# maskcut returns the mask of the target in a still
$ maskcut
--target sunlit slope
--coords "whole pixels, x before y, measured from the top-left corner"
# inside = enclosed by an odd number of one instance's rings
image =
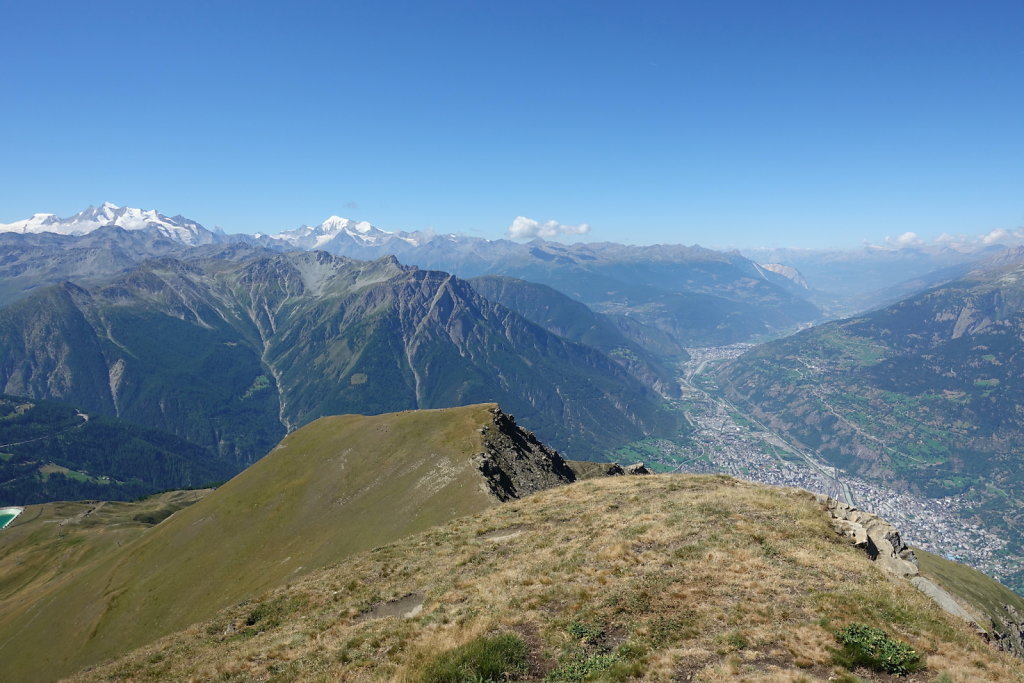
[[[10,680],[43,680],[67,673],[183,627],[261,591],[289,582],[309,571],[339,561],[355,553],[496,504],[479,469],[479,455],[516,428],[496,425],[495,406],[486,404],[452,409],[406,412],[368,417],[351,415],[323,418],[290,435],[271,453],[201,501],[182,510],[142,535],[85,563],[68,562],[65,577],[22,590],[0,603],[0,658]],[[0,534],[0,556],[5,555],[5,535]],[[50,533],[62,533],[53,523]]]
[[[87,566],[133,540],[176,511],[195,503],[210,493],[210,489],[163,492],[137,502],[102,502],[92,501],[58,502],[27,506],[22,514],[8,527],[0,533],[0,614],[9,614],[10,606],[22,604],[23,598],[31,600],[47,582],[59,583],[74,575],[76,568]],[[26,596],[15,595],[24,590]],[[8,620],[1,619],[0,628]]]
[[[1024,615],[1024,598],[988,576],[965,565],[915,548],[915,553],[918,558],[922,575],[935,581],[957,598],[958,602],[974,615],[979,626],[987,630],[993,628],[999,632],[1006,632],[1011,615],[1006,608],[1006,605]]]
[[[834,660],[836,630],[853,622],[878,627],[922,653],[926,669],[908,680],[1022,681],[1023,663],[990,648],[969,626],[948,615],[905,580],[894,578],[835,533],[821,508],[806,491],[772,488],[722,477],[661,475],[603,478],[541,492],[358,555],[156,643],[115,662],[79,676],[79,680],[456,680],[423,676],[440,653],[489,635],[508,634],[522,640],[526,653],[515,680],[595,680],[792,681],[859,680]],[[856,673],[866,680],[897,680],[859,668]]]

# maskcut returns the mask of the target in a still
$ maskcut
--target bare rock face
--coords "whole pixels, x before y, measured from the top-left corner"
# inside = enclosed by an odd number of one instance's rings
[[[643,475],[654,473],[642,462],[635,463],[624,467],[616,462],[607,465],[605,470],[600,474],[603,476]]]
[[[544,489],[570,483],[576,480],[576,475],[559,453],[540,442],[533,433],[523,429],[516,424],[515,418],[494,407],[492,424],[483,429],[486,452],[479,455],[478,466],[492,495],[503,501],[519,498]]]
[[[991,642],[1000,650],[1009,652],[1018,657],[1024,658],[1024,616],[1011,605],[1003,605],[1006,615],[1001,624],[994,620],[990,637]]]
[[[914,576],[909,579],[912,584],[928,596],[947,612],[967,622],[977,626],[975,618],[962,607],[943,589],[928,579],[922,576]]]
[[[918,562],[912,550],[903,542],[897,529],[882,518],[826,496],[820,494],[815,497],[827,511],[837,532],[850,538],[853,544],[863,549],[870,558],[891,573],[904,578],[919,575]]]
[[[769,263],[767,264],[760,264],[762,268],[787,278],[797,285],[804,289],[810,290],[809,285],[803,275],[795,267],[777,263]]]
[[[478,455],[478,466],[490,493],[502,501],[520,498],[535,492],[583,479],[594,477],[654,474],[642,461],[624,467],[618,463],[569,463],[557,452],[539,441],[534,433],[517,426],[515,418],[496,407],[492,409],[493,421],[480,430],[484,437],[485,452]],[[574,466],[586,465],[582,470],[574,469]]]

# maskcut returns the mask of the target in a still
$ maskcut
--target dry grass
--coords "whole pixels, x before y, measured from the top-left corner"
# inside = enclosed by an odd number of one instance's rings
[[[486,634],[514,632],[524,639],[530,651],[530,679],[587,670],[602,680],[813,681],[841,675],[832,664],[833,631],[853,620],[880,627],[926,654],[928,669],[903,680],[945,680],[998,681],[1024,680],[1021,663],[991,649],[905,582],[893,581],[860,553],[837,538],[808,493],[743,483],[724,477],[660,476],[588,481],[531,496],[362,554],[252,602],[226,610],[217,617],[80,676],[76,680],[416,680],[432,656]],[[375,605],[412,593],[425,595],[423,610],[411,618],[356,619]],[[521,533],[493,540],[506,527]],[[864,672],[856,673],[867,680],[890,680]],[[254,612],[267,616],[250,624]]]
[[[479,427],[492,423],[491,404],[432,411],[410,411],[377,416],[340,416],[323,418],[291,434],[271,453],[209,495],[153,527],[131,520],[132,509],[150,514],[146,505],[109,503],[78,520],[90,506],[62,503],[30,507],[0,538],[0,679],[23,681],[52,680],[117,655],[216,614],[221,609],[299,579],[310,571],[343,561],[351,555],[497,504],[484,489],[473,455],[484,450]],[[74,523],[56,523],[66,517]]]

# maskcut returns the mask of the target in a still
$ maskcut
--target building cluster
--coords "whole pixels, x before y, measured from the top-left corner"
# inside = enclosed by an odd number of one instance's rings
[[[871,483],[825,463],[817,456],[787,443],[782,437],[739,411],[726,400],[703,389],[713,389],[706,375],[700,375],[707,365],[734,357],[745,349],[745,345],[691,350],[691,360],[684,365],[685,410],[693,428],[687,443],[658,442],[660,454],[648,457],[652,462],[672,471],[700,473],[716,472],[775,486],[798,487],[816,493],[822,493],[880,516],[897,527],[908,544],[973,566],[996,578],[1004,577],[1024,566],[1024,559],[1005,552],[1006,542],[991,532],[964,520],[965,502],[957,498],[932,499]]]

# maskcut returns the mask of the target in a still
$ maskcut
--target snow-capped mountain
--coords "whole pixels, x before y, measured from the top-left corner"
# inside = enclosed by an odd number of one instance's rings
[[[332,216],[317,226],[304,225],[296,229],[282,232],[269,237],[283,241],[294,247],[307,250],[320,249],[335,251],[329,248],[332,243],[351,241],[360,246],[379,246],[395,240],[399,240],[410,245],[417,246],[418,242],[415,236],[408,233],[384,231],[365,221],[358,222],[338,216]]]
[[[180,216],[169,217],[152,210],[123,207],[107,202],[98,207],[90,207],[68,218],[63,218],[47,213],[36,213],[30,218],[8,224],[0,224],[0,232],[29,233],[53,233],[65,235],[84,235],[102,227],[113,225],[126,230],[152,229],[166,237],[186,245],[195,246],[212,243],[218,241],[218,233],[212,232],[196,222]]]

